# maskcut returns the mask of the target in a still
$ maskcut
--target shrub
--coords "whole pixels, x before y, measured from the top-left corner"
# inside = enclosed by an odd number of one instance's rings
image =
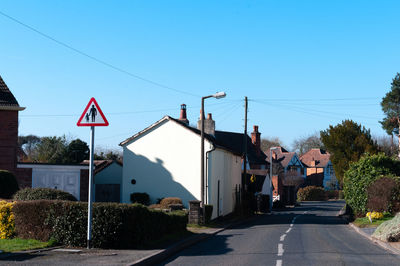
[[[132,193],[130,196],[131,202],[134,203],[139,203],[148,206],[150,203],[150,198],[148,194],[146,193]]]
[[[205,208],[205,223],[208,224],[211,220],[213,209],[213,205],[206,205],[204,206]]]
[[[95,247],[106,248],[137,248],[149,242],[162,238],[164,235],[186,230],[187,219],[187,215],[184,211],[179,211],[167,213],[151,210],[140,204],[98,203],[94,203],[93,207],[92,242]],[[20,201],[15,204],[14,212],[16,219],[16,229],[18,237],[27,238],[32,238],[46,241],[53,237],[60,244],[72,246],[86,246],[87,222],[87,203],[83,202],[59,201]],[[41,232],[42,227],[46,230],[46,234]],[[36,213],[41,214],[37,218]]]
[[[371,184],[368,188],[367,193],[368,200],[367,201],[367,209],[372,211],[376,211],[383,212],[387,211],[391,213],[399,211],[396,203],[400,202],[400,182],[398,179],[386,177],[378,179]]]
[[[388,157],[381,153],[376,155],[365,155],[357,162],[350,164],[350,168],[345,172],[344,181],[344,191],[346,202],[353,210],[357,214],[364,214],[367,209],[367,188],[376,180],[384,176],[400,176],[400,161]]]
[[[182,204],[182,200],[180,198],[174,197],[166,197],[168,198],[163,198],[160,202],[161,205],[166,208],[169,208],[169,205],[176,204]]]
[[[12,213],[13,203],[4,201],[0,201],[0,239],[5,239],[12,238],[15,234],[15,229],[14,214]]]
[[[337,190],[327,190],[326,192],[325,190],[326,197],[329,199],[338,199],[339,197],[339,191]]]
[[[14,194],[14,193],[18,191],[19,187],[18,188],[18,183],[15,177],[11,172],[4,170],[0,170],[0,198],[10,199]]]
[[[301,188],[298,190],[297,195],[297,199],[300,201],[317,201],[326,200],[325,190],[321,187],[311,186],[306,186],[308,187]]]
[[[20,190],[13,196],[14,200],[19,200],[23,201],[32,200],[58,200],[77,201],[77,199],[71,194],[67,192],[60,190],[48,188],[27,188]]]

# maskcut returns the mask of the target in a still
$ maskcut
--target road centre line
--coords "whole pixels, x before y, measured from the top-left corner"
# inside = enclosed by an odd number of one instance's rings
[[[287,235],[289,232],[290,232],[292,228],[289,228],[286,232]]]
[[[276,262],[276,266],[282,266],[282,260],[277,260]]]
[[[279,243],[278,246],[278,254],[276,255],[281,256],[282,256],[284,252],[283,245],[284,244]]]
[[[280,241],[283,242],[286,236],[286,234],[284,234],[280,237]]]

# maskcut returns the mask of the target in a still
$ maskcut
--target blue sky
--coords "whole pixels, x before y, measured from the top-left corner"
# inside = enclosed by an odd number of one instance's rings
[[[219,100],[211,99],[206,100],[206,112],[212,112],[218,130],[243,132],[244,96],[249,97],[249,132],[254,124],[259,125],[262,136],[279,137],[289,148],[294,139],[325,129],[346,119],[351,119],[369,128],[374,135],[385,134],[378,122],[382,117],[380,100],[389,90],[392,79],[399,70],[400,20],[398,14],[400,3],[396,1],[100,1],[35,1],[1,0],[0,13],[0,73],[21,105],[27,107],[20,115],[19,135],[35,134],[41,136],[65,135],[89,141],[89,128],[77,127],[76,122],[91,97],[95,97],[110,123],[109,127],[96,129],[96,146],[114,149],[122,141],[166,115],[178,117],[180,104],[187,104],[189,121],[195,125],[199,115],[200,97],[224,90],[228,97]],[[7,18],[5,14],[79,51],[129,73],[123,73],[69,49]],[[158,86],[133,76],[140,77],[162,85]]]

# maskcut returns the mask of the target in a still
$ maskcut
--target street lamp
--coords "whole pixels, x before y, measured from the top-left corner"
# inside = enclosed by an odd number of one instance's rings
[[[270,150],[270,189],[271,187],[270,192],[270,212],[272,209],[273,198],[272,183],[272,173],[273,169],[272,160],[272,151],[275,150],[279,149],[279,147],[271,147]]]
[[[201,97],[201,112],[200,116],[201,122],[201,199],[203,215],[202,222],[205,223],[205,210],[204,191],[205,187],[204,185],[205,175],[204,170],[205,172],[204,165],[204,100],[208,98],[213,98],[220,99],[225,97],[227,93],[223,92],[218,92],[212,95]]]

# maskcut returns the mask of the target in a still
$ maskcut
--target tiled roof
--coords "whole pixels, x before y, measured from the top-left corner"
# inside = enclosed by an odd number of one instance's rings
[[[244,151],[243,133],[228,132],[215,130],[215,136],[204,134],[204,137],[216,147],[229,151],[237,155],[242,155]],[[175,122],[196,134],[200,135],[201,131],[196,128],[190,126],[177,119],[173,118],[169,116],[165,116],[165,117],[143,130],[122,142],[120,144],[121,146],[125,145],[154,127],[166,120],[170,120]],[[247,151],[248,155],[249,163],[260,164],[265,164],[266,155],[261,151],[260,155],[257,154],[255,149],[251,141],[250,137],[247,137]]]
[[[277,160],[280,161],[280,162],[283,167],[287,167],[295,154],[295,152],[289,152],[285,149],[282,147],[277,147],[277,149],[274,149],[273,152],[274,153],[277,155]],[[269,161],[270,159],[269,157],[270,153],[270,149],[268,149],[266,155],[267,153],[267,159],[265,160]]]
[[[311,162],[314,161],[315,161],[315,167],[322,167],[320,168],[326,167],[330,160],[330,154],[324,150],[320,149],[312,149],[300,157],[301,162],[306,165],[306,166],[311,167]]]
[[[122,162],[113,160],[94,160],[94,164],[95,168],[94,174],[96,174],[100,172],[115,162],[120,165],[122,166]],[[80,164],[85,165],[89,165],[90,161],[89,160],[85,160]]]
[[[9,89],[4,81],[0,75],[0,106],[19,107],[19,105],[16,99]]]

